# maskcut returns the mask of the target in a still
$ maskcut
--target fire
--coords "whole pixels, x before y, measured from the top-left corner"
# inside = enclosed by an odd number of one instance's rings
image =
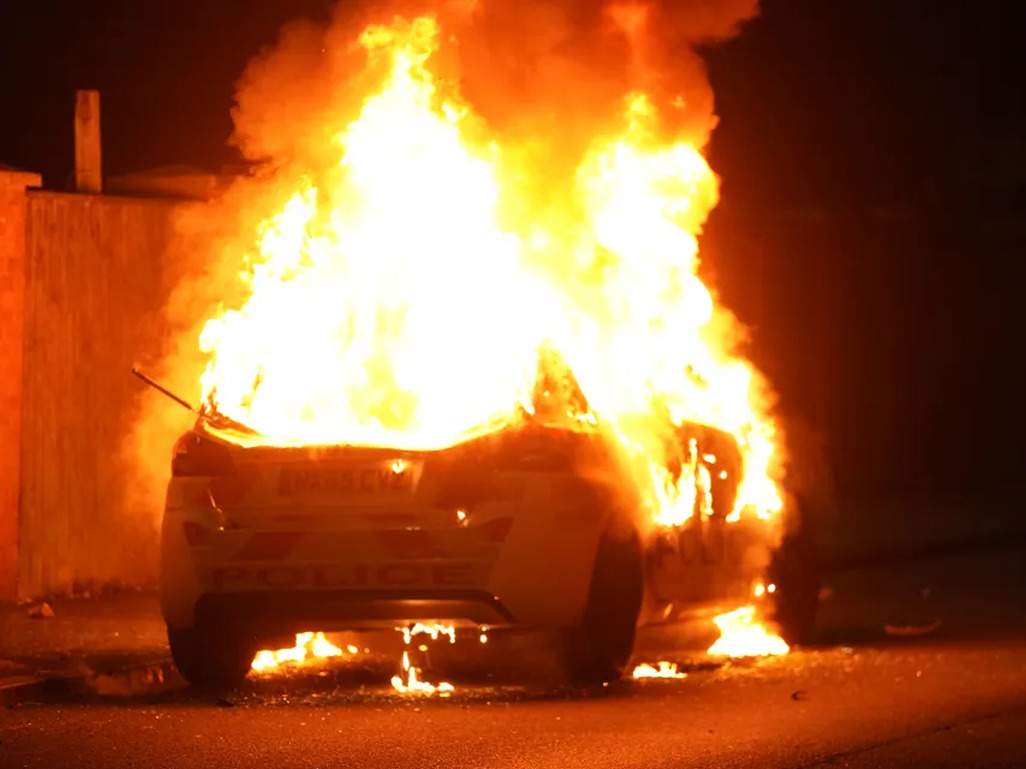
[[[437,693],[443,696],[447,696],[455,690],[452,684],[445,682],[433,684],[420,679],[421,673],[420,669],[410,664],[409,649],[405,649],[402,656],[402,668],[400,673],[392,677],[391,684],[396,691],[403,693],[433,694]],[[434,641],[441,636],[447,636],[450,643],[455,643],[455,630],[453,626],[437,624],[431,625],[417,623],[411,627],[397,628],[403,635],[405,645],[409,647],[415,635],[426,634]],[[420,646],[421,651],[426,650],[426,646]]]
[[[665,661],[659,661],[655,667],[645,662],[636,666],[633,672],[632,677],[636,679],[649,678],[659,678],[682,679],[687,677],[687,673],[678,671],[676,664]]]
[[[291,648],[274,651],[270,650],[262,650],[257,653],[251,666],[254,671],[262,671],[275,668],[284,663],[291,663],[298,664],[304,662],[308,657],[319,658],[342,656],[344,651],[327,640],[323,632],[304,632],[296,635],[295,645]],[[356,647],[350,646],[347,650],[352,654]]]
[[[744,473],[731,521],[746,513],[769,518],[782,504],[772,473],[777,430],[761,406],[758,373],[732,352],[731,321],[698,277],[697,234],[718,196],[717,179],[694,141],[662,139],[665,112],[682,109],[683,99],[665,104],[643,90],[624,90],[615,130],[596,131],[570,175],[521,160],[551,137],[506,138],[473,110],[458,90],[458,79],[438,76],[439,60],[456,41],[432,15],[367,27],[358,37],[367,71],[351,81],[367,89],[353,114],[338,114],[332,164],[294,169],[276,179],[288,202],[265,216],[256,239],[243,254],[246,299],[207,321],[199,341],[210,362],[202,378],[204,407],[253,428],[264,442],[279,445],[342,443],[416,449],[438,448],[514,423],[533,410],[531,394],[546,349],[568,365],[590,405],[589,413],[567,412],[567,420],[602,421],[636,458],[637,478],[657,524],[680,525],[696,511],[708,512],[708,469],[680,461],[665,436],[685,420],[710,425],[736,435],[744,455]]]
[[[248,276],[251,294],[245,306],[208,322],[200,342],[213,357],[203,380],[206,402],[275,441],[290,443],[346,443],[428,448],[450,445],[472,429],[506,417],[518,396],[527,394],[534,373],[534,352],[543,329],[523,314],[521,302],[536,293],[517,261],[517,238],[500,230],[495,221],[499,190],[487,148],[470,148],[460,134],[465,108],[448,100],[437,106],[437,89],[426,67],[438,33],[433,22],[423,17],[410,24],[370,28],[359,38],[370,59],[391,58],[391,71],[380,91],[366,99],[358,119],[339,130],[339,166],[324,170],[322,186],[307,178],[286,205],[265,223]]]
[[[733,658],[759,656],[783,655],[789,652],[789,646],[783,639],[769,631],[755,620],[755,606],[748,605],[715,617],[714,621],[721,633],[720,637],[708,650],[708,654],[716,656],[728,656]]]

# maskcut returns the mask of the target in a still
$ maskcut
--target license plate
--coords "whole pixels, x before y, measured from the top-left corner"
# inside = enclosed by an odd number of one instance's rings
[[[401,462],[389,462],[370,465],[312,466],[285,467],[280,470],[278,478],[278,493],[282,496],[317,496],[382,495],[407,494],[413,489],[415,478],[414,466]]]

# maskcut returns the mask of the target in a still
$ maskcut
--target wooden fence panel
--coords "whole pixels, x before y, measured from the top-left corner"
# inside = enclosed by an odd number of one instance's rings
[[[113,581],[142,583],[153,578],[157,570],[156,521],[127,507],[133,474],[121,449],[129,430],[140,385],[129,372],[139,355],[159,343],[161,310],[169,293],[166,259],[172,232],[174,201],[32,191],[28,194],[25,302],[20,550],[20,580],[26,593],[36,594]]]

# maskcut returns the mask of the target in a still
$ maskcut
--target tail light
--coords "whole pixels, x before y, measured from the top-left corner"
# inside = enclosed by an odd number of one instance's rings
[[[174,447],[171,465],[173,477],[198,476],[210,477],[231,475],[236,471],[229,448],[221,443],[213,441],[195,432],[188,432],[177,441]]]

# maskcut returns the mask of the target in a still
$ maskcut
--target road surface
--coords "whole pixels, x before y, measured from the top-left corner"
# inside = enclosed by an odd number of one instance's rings
[[[393,694],[383,679],[367,673],[360,682],[341,665],[266,676],[223,700],[175,687],[157,694],[99,697],[56,704],[23,706],[0,713],[0,767],[375,767],[529,767],[533,769],[591,767],[1026,767],[1026,552],[1015,550],[836,575],[822,613],[822,644],[779,658],[724,664],[692,655],[685,680],[629,681],[592,691],[466,684],[447,699]],[[884,625],[926,628],[938,619],[943,623],[930,634],[907,637],[886,633]]]

